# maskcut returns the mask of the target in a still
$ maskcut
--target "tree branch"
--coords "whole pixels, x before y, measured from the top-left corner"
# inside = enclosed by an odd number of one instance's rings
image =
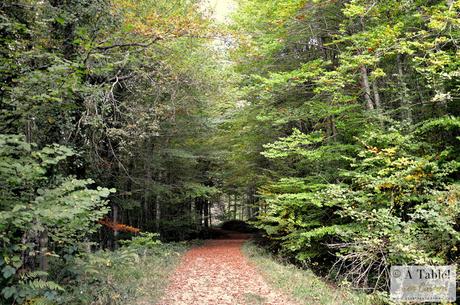
[[[94,49],[104,51],[115,48],[120,48],[139,47],[146,48],[163,39],[162,37],[156,36],[151,42],[147,43],[137,43],[135,42],[131,43],[127,43],[115,44],[107,46],[99,46]]]

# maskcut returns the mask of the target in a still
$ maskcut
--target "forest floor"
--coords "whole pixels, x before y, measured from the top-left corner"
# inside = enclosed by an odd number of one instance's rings
[[[269,285],[255,266],[244,256],[241,248],[250,235],[244,234],[231,234],[224,239],[207,240],[202,246],[192,248],[184,255],[180,264],[172,276],[171,281],[163,297],[157,304],[162,305],[254,305],[258,304],[283,305],[298,305],[285,294]]]

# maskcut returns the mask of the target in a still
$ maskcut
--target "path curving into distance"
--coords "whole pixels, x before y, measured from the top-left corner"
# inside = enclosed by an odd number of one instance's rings
[[[257,305],[298,305],[280,292],[269,286],[253,265],[244,257],[241,251],[241,246],[248,237],[244,234],[233,234],[227,239],[207,240],[203,246],[190,249],[184,256],[180,264],[173,275],[164,297],[156,305]]]

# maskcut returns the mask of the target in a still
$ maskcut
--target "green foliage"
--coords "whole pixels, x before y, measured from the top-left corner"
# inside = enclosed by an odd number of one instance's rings
[[[297,129],[294,129],[292,135],[288,137],[280,139],[280,140],[274,143],[264,145],[265,151],[262,153],[265,157],[273,159],[282,157],[286,157],[296,155],[304,156],[308,153],[307,146],[314,144],[319,143],[324,140],[320,133],[315,133],[307,135],[304,134]]]
[[[186,183],[184,186],[184,193],[192,198],[210,198],[214,196],[220,192],[217,188],[199,184],[195,183],[191,182],[193,183]]]
[[[59,295],[64,289],[59,285],[53,281],[45,280],[41,278],[48,276],[46,272],[35,271],[33,272],[29,272],[21,275],[19,279],[15,285],[6,287],[2,291],[3,297],[7,300],[13,299],[13,300],[21,302],[25,300],[34,304],[54,304]]]
[[[92,180],[79,180],[72,177],[61,176],[60,166],[69,157],[75,154],[71,149],[63,146],[55,145],[37,149],[36,145],[25,142],[23,137],[12,135],[0,135],[0,182],[1,186],[0,197],[0,240],[2,247],[2,255],[0,262],[3,277],[1,281],[3,287],[2,296],[6,299],[12,299],[17,302],[43,295],[51,299],[54,291],[62,289],[55,282],[45,280],[46,272],[39,273],[35,272],[39,259],[43,260],[45,256],[57,256],[63,254],[66,246],[73,245],[97,230],[96,222],[108,212],[106,199],[114,190],[104,188],[91,189]],[[42,253],[44,245],[39,245],[37,239],[46,238],[49,243],[46,253]],[[40,258],[36,258],[36,253],[40,253]]]
[[[301,304],[336,305],[343,305],[348,304],[352,305],[359,304],[369,304],[376,305],[387,304],[384,299],[375,295],[369,296],[362,292],[353,291],[350,287],[340,287],[332,286],[322,278],[316,275],[310,270],[305,270],[285,262],[283,257],[276,256],[262,248],[262,247],[251,242],[247,242],[243,247],[243,252],[255,265],[269,283],[275,287],[281,290]]]
[[[426,142],[419,136],[434,124],[445,131],[458,133],[460,129],[449,124],[429,122],[415,131],[413,135],[404,135],[395,130],[387,133],[371,132],[362,137],[360,150],[353,158],[349,168],[340,170],[341,184],[314,184],[309,179],[285,178],[266,189],[263,194],[268,205],[268,211],[259,217],[258,225],[272,238],[279,241],[284,253],[294,255],[300,260],[315,262],[328,251],[335,250],[338,258],[336,273],[338,277],[349,280],[356,286],[369,285],[384,288],[384,276],[392,264],[449,264],[455,262],[460,235],[456,228],[460,211],[458,183],[451,178],[458,176],[460,165],[457,154],[452,154],[452,146],[443,151],[436,150],[437,143]]]
[[[342,229],[338,234],[343,242],[334,244],[334,248],[340,248],[339,261],[344,262],[349,266],[349,270],[341,270],[345,277],[350,277],[354,284],[362,285],[371,280],[376,287],[381,284],[382,276],[392,264],[449,264],[455,262],[460,235],[457,229],[457,222],[460,212],[458,183],[452,180],[459,172],[458,155],[451,155],[444,151],[437,151],[434,155],[426,154],[419,148],[430,146],[417,137],[403,136],[395,131],[386,135],[378,134],[368,135],[362,149],[353,165],[353,169],[343,173],[345,177],[351,177],[348,188],[344,196],[339,214],[342,218],[351,220],[350,225]],[[445,158],[439,158],[439,154],[449,156]]]
[[[134,238],[116,251],[98,251],[94,253],[88,253],[66,262],[64,266],[66,273],[56,270],[56,276],[63,277],[62,281],[65,292],[59,295],[57,304],[125,304],[129,302],[144,301],[155,302],[162,294],[170,274],[178,262],[181,254],[186,250],[186,245],[179,243],[161,244],[155,235],[149,233]]]
[[[458,244],[459,118],[458,48],[459,42],[458,3],[454,1],[374,1],[360,0],[341,3],[326,1],[266,1],[252,0],[243,2],[234,17],[234,28],[243,32],[240,45],[232,53],[241,80],[243,107],[232,115],[233,121],[224,126],[233,153],[228,162],[240,178],[227,178],[234,188],[250,192],[256,185],[259,211],[255,225],[264,230],[272,248],[338,280],[371,290],[386,289],[387,272],[390,264],[445,264],[458,262]]]
[[[21,275],[51,269],[50,274],[41,274],[39,279],[49,283],[57,283],[67,290],[66,276],[77,256],[94,249],[99,242],[102,248],[115,248],[123,234],[99,226],[97,222],[104,216],[117,223],[163,234],[161,239],[183,239],[200,230],[201,226],[196,219],[203,218],[204,205],[194,214],[190,206],[194,201],[205,200],[207,206],[220,194],[210,173],[215,157],[207,144],[214,127],[209,118],[220,106],[210,107],[211,103],[226,101],[227,89],[217,64],[221,58],[209,44],[211,24],[196,0],[153,1],[107,0],[47,1],[27,0],[15,1],[5,0],[0,5],[0,130],[9,136],[0,136],[0,240],[3,254],[0,258],[1,287],[7,287],[0,302],[15,303],[65,302],[59,299],[63,294],[49,285],[26,291],[20,287]],[[125,261],[147,260],[160,249],[159,236],[145,234],[132,241]],[[101,275],[108,287],[102,300],[95,294],[87,298],[88,302],[114,302],[110,297],[111,274]],[[81,277],[79,284],[89,289],[91,278]],[[55,272],[61,260],[68,261],[70,265]],[[124,256],[125,249],[114,255]],[[110,196],[111,212],[106,200]],[[24,280],[24,287],[33,280]],[[142,273],[130,264],[129,268]],[[103,189],[93,184],[108,186]],[[124,295],[133,296],[132,291]],[[161,266],[157,257],[156,265]]]
[[[133,236],[131,240],[121,241],[122,244],[128,248],[136,250],[138,254],[143,255],[151,254],[156,249],[163,243],[159,240],[160,234],[151,233],[147,232],[148,233],[141,233],[137,236]]]
[[[56,143],[79,149],[79,154],[71,157],[77,162],[64,170],[80,177],[91,177],[97,184],[119,189],[121,196],[113,196],[111,203],[119,209],[120,217],[130,219],[130,225],[158,232],[158,224],[153,221],[157,207],[155,202],[160,202],[161,224],[174,222],[177,214],[185,214],[189,198],[211,197],[218,193],[209,174],[214,152],[206,143],[215,127],[209,118],[220,106],[217,102],[227,103],[227,86],[218,65],[222,57],[208,43],[214,28],[196,0],[153,1],[107,0],[79,0],[70,2],[25,0],[21,1],[6,1],[0,5],[1,22],[0,61],[2,76],[0,111],[0,130],[10,134],[25,134],[28,140],[42,147]],[[164,233],[162,238],[175,238]]]

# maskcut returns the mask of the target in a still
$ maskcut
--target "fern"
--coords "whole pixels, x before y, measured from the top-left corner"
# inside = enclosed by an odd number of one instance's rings
[[[33,290],[43,290],[60,291],[64,291],[64,290],[61,286],[56,283],[52,281],[47,281],[40,279],[35,279],[35,280],[28,282],[27,285]]]

